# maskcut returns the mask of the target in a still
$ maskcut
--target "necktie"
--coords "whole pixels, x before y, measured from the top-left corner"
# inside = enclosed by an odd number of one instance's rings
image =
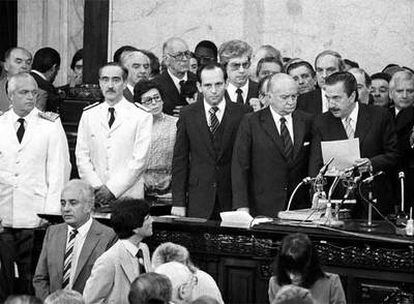
[[[139,270],[139,274],[143,274],[146,273],[145,267],[144,265],[144,261],[142,249],[139,249],[136,255],[136,256],[138,260]]]
[[[209,111],[210,117],[210,131],[213,135],[216,132],[219,126],[219,121],[216,115],[216,113],[219,109],[218,107],[214,106],[212,107],[211,107]]]
[[[25,119],[21,118],[20,118],[17,120],[20,124],[20,126],[19,126],[16,134],[19,142],[20,144],[24,135],[25,131],[24,125]]]
[[[244,104],[244,100],[242,95],[243,93],[243,89],[242,91],[239,87],[238,89],[236,89],[237,96],[237,100],[236,100],[238,104]]]
[[[110,118],[108,122],[109,127],[110,129],[113,124],[115,120],[114,111],[115,109],[113,107],[109,107],[108,110],[110,114]]]
[[[78,232],[76,229],[75,229],[70,232],[69,238],[66,245],[66,249],[64,257],[64,265],[63,278],[62,289],[65,289],[69,284],[70,276],[71,272],[71,268],[73,253],[73,249],[75,241],[75,238]]]
[[[293,143],[286,125],[286,119],[285,117],[281,117],[280,120],[280,124],[281,138],[282,136],[285,152],[286,157],[290,160],[293,158]]]
[[[179,89],[181,95],[182,91],[182,90],[185,83],[185,80],[181,80],[179,81],[180,91]]]
[[[347,117],[344,122],[345,130],[348,137],[348,139],[353,139],[354,137],[354,131],[351,124],[351,118],[349,117]]]

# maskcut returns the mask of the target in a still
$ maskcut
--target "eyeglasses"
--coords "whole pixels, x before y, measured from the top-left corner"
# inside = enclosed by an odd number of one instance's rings
[[[23,96],[28,97],[29,95],[33,95],[31,96],[36,97],[39,93],[39,91],[37,90],[21,90],[17,92],[20,95],[25,95]]]
[[[229,63],[228,65],[231,70],[235,71],[240,69],[240,67],[243,67],[243,69],[247,69],[249,68],[251,64],[250,61],[246,61],[248,62],[236,63],[238,62]]]
[[[161,96],[159,95],[156,95],[152,96],[144,97],[141,99],[141,103],[146,106],[150,105],[154,102],[157,103],[161,101],[162,101]]]
[[[188,59],[192,57],[190,56],[192,56],[190,51],[183,51],[185,52],[180,52],[173,54],[168,53],[169,56],[177,60]]]

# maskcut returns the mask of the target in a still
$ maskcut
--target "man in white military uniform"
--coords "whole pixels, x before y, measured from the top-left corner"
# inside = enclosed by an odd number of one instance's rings
[[[53,213],[60,214],[60,195],[65,181],[64,172],[64,147],[59,126],[55,121],[56,117],[51,117],[34,108],[38,91],[37,83],[29,73],[19,73],[10,78],[8,86],[8,95],[13,107],[0,117],[0,214],[5,230],[1,237],[12,249],[12,256],[18,267],[19,281],[15,285],[18,289],[14,293],[28,293],[32,292],[31,279],[31,266],[34,230],[41,222],[38,213]]]
[[[110,63],[103,66],[99,72],[99,83],[105,99],[103,103],[97,103],[85,108],[79,123],[77,143],[75,152],[80,177],[89,183],[95,190],[96,204],[101,205],[106,205],[115,199],[124,196],[135,198],[144,198],[144,189],[142,175],[146,167],[147,155],[150,146],[152,126],[152,115],[142,110],[139,106],[129,102],[123,96],[123,92],[126,87],[128,71],[116,63]]]

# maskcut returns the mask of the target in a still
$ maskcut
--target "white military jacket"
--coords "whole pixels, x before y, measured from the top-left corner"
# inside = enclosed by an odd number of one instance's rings
[[[79,123],[77,142],[75,151],[78,170],[80,177],[95,188],[106,185],[116,198],[122,197],[143,198],[144,194],[143,174],[147,164],[147,155],[151,141],[152,123],[152,115],[144,111],[128,101],[124,97],[115,106],[115,121],[110,129],[108,124],[109,118],[108,103],[95,104],[85,108]]]
[[[16,134],[18,124],[17,117],[12,108],[0,117],[0,217],[3,221],[3,226],[15,228],[35,228],[41,223],[37,213],[45,213],[60,214],[60,197],[65,181],[65,156],[69,154],[65,149],[61,128],[57,122],[38,115],[40,111],[35,108],[25,117],[25,132],[21,143],[19,143]]]

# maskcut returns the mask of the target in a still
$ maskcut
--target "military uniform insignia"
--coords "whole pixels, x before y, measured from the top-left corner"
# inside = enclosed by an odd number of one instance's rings
[[[48,120],[52,122],[56,121],[59,117],[59,114],[52,112],[38,112],[39,117],[43,118],[44,119]]]
[[[96,102],[83,108],[83,111],[86,111],[95,107],[101,103],[98,102]]]
[[[148,108],[137,102],[135,102],[134,105],[138,108],[144,111],[149,113],[150,111]]]

